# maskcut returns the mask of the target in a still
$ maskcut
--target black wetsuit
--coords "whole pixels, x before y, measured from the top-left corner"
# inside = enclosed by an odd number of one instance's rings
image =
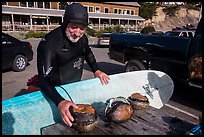
[[[64,29],[61,27],[58,28],[49,33],[41,40],[37,49],[37,65],[40,82],[40,87],[43,93],[45,93],[58,107],[58,105],[64,98],[59,94],[55,88],[55,86],[69,83],[74,82],[82,80],[81,79],[83,68],[84,61],[85,59],[88,64],[94,73],[98,68],[95,58],[89,46],[88,45],[88,38],[84,35],[75,43],[73,43],[65,36]]]

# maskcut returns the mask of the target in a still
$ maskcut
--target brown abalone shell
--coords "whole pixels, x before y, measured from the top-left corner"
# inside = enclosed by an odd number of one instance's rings
[[[117,99],[112,98],[114,99],[110,99],[107,101],[105,101],[109,103],[106,108],[105,111],[105,115],[108,119],[109,121],[117,123],[120,123],[128,121],[131,117],[134,111],[132,107],[125,98],[121,98],[120,96],[120,99],[115,98]]]
[[[142,95],[139,93],[133,93],[129,98],[128,96],[128,101],[129,101],[133,108],[133,109],[138,110],[140,110],[148,108],[149,104],[148,98],[147,97]]]
[[[71,111],[70,111],[74,119],[73,125],[73,129],[74,128],[80,132],[89,132],[93,130],[98,123],[99,118],[98,117],[98,116],[94,107],[88,104],[77,104],[78,108],[77,109],[73,108],[72,109]]]

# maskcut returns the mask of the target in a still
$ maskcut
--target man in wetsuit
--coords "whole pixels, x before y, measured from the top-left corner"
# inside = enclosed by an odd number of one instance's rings
[[[66,100],[59,94],[55,88],[55,86],[80,81],[81,79],[83,68],[84,61],[85,59],[94,74],[94,76],[100,78],[101,84],[108,84],[109,79],[108,75],[101,71],[99,69],[94,56],[88,44],[88,39],[85,34],[85,29],[88,24],[88,14],[85,8],[81,4],[77,3],[74,3],[70,5],[69,4],[65,12],[62,25],[49,33],[41,40],[38,46],[37,51],[37,66],[41,91],[53,101],[59,109],[63,122],[69,126],[72,126],[72,121],[74,120],[69,111],[69,106],[77,108],[77,105],[73,102]]]

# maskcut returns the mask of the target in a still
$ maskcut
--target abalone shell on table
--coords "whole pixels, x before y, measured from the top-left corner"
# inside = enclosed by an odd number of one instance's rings
[[[74,118],[73,126],[71,126],[80,132],[89,132],[93,130],[98,123],[99,119],[99,118],[94,107],[88,104],[77,104],[78,108],[79,109],[72,108],[70,111],[72,115]]]
[[[105,116],[111,121],[116,123],[120,123],[128,121],[131,117],[134,111],[132,107],[127,101],[124,97],[124,101],[120,98],[121,99],[116,100],[118,99],[108,100],[110,101],[109,103],[109,107],[108,104],[105,110]]]

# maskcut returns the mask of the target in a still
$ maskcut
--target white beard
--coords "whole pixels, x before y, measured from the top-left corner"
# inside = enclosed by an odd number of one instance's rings
[[[66,31],[66,35],[68,39],[74,43],[75,43],[85,34],[83,34],[80,36],[74,39],[68,31]]]

